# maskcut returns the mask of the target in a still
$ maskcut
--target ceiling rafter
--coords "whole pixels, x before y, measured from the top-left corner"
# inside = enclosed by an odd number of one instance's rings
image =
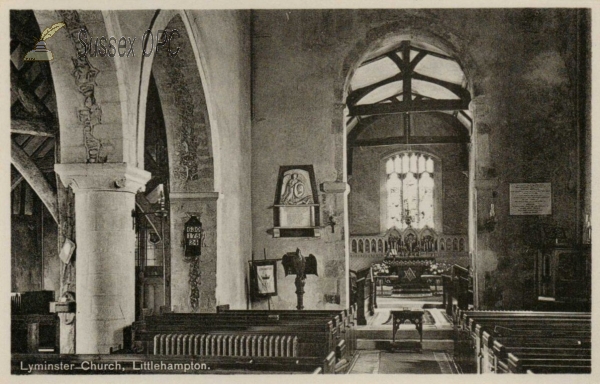
[[[418,145],[433,144],[452,144],[469,143],[469,136],[396,136],[394,137],[389,137],[364,140],[356,140],[350,144],[352,148],[361,147],[386,146],[400,144]]]
[[[29,184],[44,204],[56,222],[58,222],[58,205],[57,194],[53,187],[48,182],[45,178],[42,172],[28,155],[15,143],[11,141],[11,163]]]
[[[360,67],[377,60],[388,58],[398,67],[399,73],[370,85],[354,90],[347,97],[347,105],[351,115],[360,115],[364,112],[371,114],[384,114],[428,111],[437,105],[442,106],[437,110],[452,110],[467,109],[470,101],[470,92],[458,84],[422,74],[414,71],[418,64],[428,55],[456,62],[453,58],[436,52],[412,46],[410,41],[403,41],[398,47],[375,58],[367,60]],[[445,99],[426,99],[417,97],[412,99],[413,92],[412,85],[413,80],[424,81],[444,88],[456,95],[461,100]],[[397,81],[402,81],[402,92],[372,104],[356,105],[359,101],[372,92],[381,87]],[[400,95],[404,96],[396,104],[392,99]],[[418,52],[412,60],[410,59],[411,51]],[[441,103],[432,103],[427,100],[436,100]],[[380,103],[389,100],[391,103]],[[392,103],[395,108],[391,107]]]
[[[413,72],[412,77],[413,79],[425,81],[442,86],[458,96],[462,99],[470,98],[470,95],[468,91],[459,85],[439,79],[424,75],[420,74],[417,72]]]
[[[413,112],[448,111],[468,109],[469,101],[452,99],[448,100],[444,99],[425,99],[421,100],[403,101],[398,104],[386,103],[380,104],[358,105],[349,107],[349,114],[352,116],[356,116],[394,114]]]
[[[391,77],[383,80],[382,80],[371,85],[353,91],[348,95],[347,100],[347,105],[353,105],[365,96],[374,90],[380,87],[394,82],[403,80],[403,73],[401,72]]]
[[[24,179],[22,175],[18,175],[14,180],[11,180],[11,191],[13,191]]]
[[[51,125],[50,126],[44,121],[38,120],[11,119],[11,133],[19,134],[23,134],[35,136],[39,136],[54,137],[56,129],[55,127]]]
[[[30,88],[26,81],[21,76],[16,68],[11,61],[11,90],[13,90],[25,109],[36,118],[49,119],[54,119],[53,113],[48,108],[37,96]]]

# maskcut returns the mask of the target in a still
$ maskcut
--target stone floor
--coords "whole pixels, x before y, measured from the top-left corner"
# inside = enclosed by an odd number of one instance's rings
[[[452,360],[452,352],[453,348],[452,333],[453,326],[443,311],[435,306],[441,304],[441,298],[413,299],[404,299],[389,297],[378,297],[378,305],[375,314],[367,319],[367,325],[357,327],[357,343],[358,351],[348,373],[395,374],[448,374],[457,373]],[[403,348],[411,343],[418,344],[419,336],[414,325],[408,323],[401,325],[396,337],[397,341],[404,346],[399,349],[392,349],[392,327],[391,322],[384,324],[389,318],[390,310],[408,308],[424,308],[427,313],[424,320],[422,347],[420,353],[413,348]]]
[[[403,299],[387,297],[378,299],[378,306],[375,310],[375,314],[367,318],[367,325],[357,327],[357,348],[364,350],[384,350],[392,341],[392,325],[390,319],[390,310],[395,309],[411,308],[418,309],[425,307],[426,313],[424,317],[422,349],[430,351],[444,351],[451,352],[453,348],[452,334],[453,330],[453,325],[445,315],[444,310],[434,307],[441,304],[441,298],[439,302],[425,301],[418,299]],[[416,328],[413,324],[406,323],[401,325],[395,340],[406,341],[416,341],[420,338]]]
[[[394,352],[374,350],[360,350],[349,371],[350,374],[452,374],[457,373],[451,361],[451,357],[446,352],[424,351],[422,353],[408,352]]]

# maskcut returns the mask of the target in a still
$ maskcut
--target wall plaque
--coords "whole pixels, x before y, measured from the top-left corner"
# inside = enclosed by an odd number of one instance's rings
[[[515,183],[510,185],[510,215],[548,215],[552,214],[552,202],[551,183]]]
[[[184,224],[184,237],[185,257],[196,257],[201,255],[202,238],[203,232],[202,228],[202,224],[196,216],[192,215],[190,219]]]
[[[320,212],[316,187],[317,186],[312,165],[300,165],[296,166],[280,166],[275,199],[274,210],[274,226],[273,233],[274,237],[320,237]]]

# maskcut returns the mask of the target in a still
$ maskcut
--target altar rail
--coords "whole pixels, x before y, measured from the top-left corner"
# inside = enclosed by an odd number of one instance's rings
[[[467,235],[451,235],[439,234],[434,242],[430,245],[431,251],[420,251],[418,256],[427,257],[446,258],[468,256],[468,239]],[[387,235],[375,234],[377,235],[350,235],[351,256],[364,257],[370,257],[374,259],[385,257],[389,250],[388,238]]]

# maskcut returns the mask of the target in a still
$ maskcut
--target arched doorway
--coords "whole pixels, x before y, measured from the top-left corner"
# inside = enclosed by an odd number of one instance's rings
[[[373,272],[369,277],[379,296],[408,300],[442,302],[440,274],[447,273],[454,264],[470,271],[473,265],[470,254],[474,217],[470,208],[473,204],[470,171],[472,161],[471,140],[473,117],[469,109],[471,98],[468,80],[459,60],[445,44],[437,44],[434,38],[419,39],[412,34],[387,37],[375,43],[361,57],[348,79],[345,116],[348,182],[351,190],[348,200],[350,270],[358,274],[373,266]]]

